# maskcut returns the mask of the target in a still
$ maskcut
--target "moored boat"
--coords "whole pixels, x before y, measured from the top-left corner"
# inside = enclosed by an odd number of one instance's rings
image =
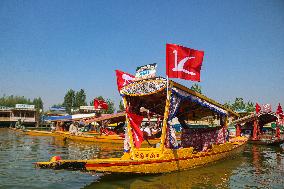
[[[279,117],[276,112],[272,112],[270,108],[269,111],[261,111],[257,113],[256,112],[252,113],[251,114],[233,121],[233,123],[236,127],[236,136],[244,135],[248,135],[249,139],[249,143],[261,145],[276,146],[278,146],[284,142],[284,140],[283,136],[281,136],[280,132]],[[275,123],[275,128],[273,129],[271,123]],[[268,127],[264,127],[268,125],[271,124],[271,125]]]
[[[185,170],[195,167],[202,166],[209,163],[232,156],[241,152],[247,141],[246,137],[235,137],[230,142],[226,131],[229,118],[237,117],[236,113],[224,107],[215,101],[172,81],[169,82],[169,88],[167,88],[167,81],[162,78],[153,78],[136,81],[124,87],[120,92],[122,94],[127,114],[126,120],[127,124],[126,136],[124,142],[124,155],[120,158],[101,159],[79,160],[62,160],[59,158],[53,158],[48,162],[37,162],[36,166],[43,168],[66,169],[79,169],[91,171],[118,173],[160,173]],[[162,126],[162,133],[160,143],[154,147],[141,148],[141,137],[139,129],[143,115],[141,109],[149,110],[155,116],[163,116]],[[216,120],[217,124],[208,124],[206,128],[201,129],[192,127],[199,119],[212,115]],[[180,140],[177,139],[174,128],[171,123],[175,117],[181,125],[182,129]]]
[[[36,130],[27,130],[23,132],[25,133],[24,134],[32,136],[61,136],[59,133],[55,132],[48,131]]]

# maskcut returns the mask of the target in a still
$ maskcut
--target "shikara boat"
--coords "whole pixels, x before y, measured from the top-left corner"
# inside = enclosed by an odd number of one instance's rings
[[[107,143],[111,143],[122,144],[124,143],[124,138],[118,135],[109,135],[91,136],[87,136],[69,135],[66,139],[77,140],[89,142]],[[159,142],[161,140],[157,138],[154,139],[148,139],[148,142],[151,144],[155,144]],[[146,142],[145,140],[144,144]]]
[[[62,136],[60,133],[48,131],[36,130],[28,130],[24,131],[24,134],[32,136]]]
[[[263,111],[258,112],[260,113],[253,113],[249,115],[236,120],[232,122],[236,127],[237,133],[236,131],[236,136],[240,136],[242,130],[251,130],[252,134],[250,135],[252,135],[249,139],[248,143],[256,144],[260,145],[277,146],[278,146],[284,142],[284,138],[279,134],[279,136],[278,137],[272,133],[268,134],[263,134],[262,132],[264,128],[265,125],[274,122],[276,122],[278,118],[276,113],[271,111],[267,112]],[[272,128],[269,129],[273,130]]]
[[[119,158],[80,160],[62,160],[58,157],[54,157],[48,162],[39,162],[35,163],[37,167],[43,168],[62,169],[78,169],[88,171],[115,173],[131,173],[146,174],[161,173],[186,170],[192,168],[204,165],[240,153],[247,142],[247,138],[243,137],[237,137],[229,141],[226,130],[228,124],[228,120],[238,116],[238,114],[224,107],[215,101],[172,81],[167,82],[166,78],[159,78],[146,79],[134,82],[122,88],[120,92],[123,97],[123,101],[127,112],[127,129],[124,146],[124,155]],[[143,148],[138,146],[137,139],[137,131],[134,122],[136,121],[133,115],[142,116],[141,108],[146,109],[155,114],[163,117],[162,126],[162,133],[160,143],[154,147]],[[218,122],[217,126],[208,126],[208,128],[198,129],[193,129],[187,126],[191,123],[195,122],[207,116],[214,116]],[[180,141],[177,140],[172,122],[176,117],[182,126],[182,131]]]
[[[28,130],[24,131],[20,131],[24,134],[32,136],[46,136],[59,137],[67,140],[80,141],[88,142],[101,143],[124,144],[124,137],[121,136],[116,134],[112,135],[106,135],[97,133],[89,132],[82,133],[81,135],[75,135],[71,134],[67,131],[57,131],[53,132],[49,131],[31,130]],[[153,145],[159,142],[160,140],[159,138],[155,138],[153,139],[148,139],[148,142]],[[146,141],[143,143],[146,144]]]

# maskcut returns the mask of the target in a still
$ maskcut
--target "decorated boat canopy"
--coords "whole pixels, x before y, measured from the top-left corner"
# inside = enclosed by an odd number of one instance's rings
[[[238,114],[226,108],[220,104],[213,100],[208,98],[207,97],[188,88],[173,81],[169,81],[169,89],[171,93],[170,100],[170,108],[169,121],[175,117],[182,116],[186,115],[188,120],[194,120],[199,119],[203,117],[210,116],[238,116]],[[165,110],[165,106],[167,95],[167,79],[160,77],[148,79],[133,82],[127,85],[120,90],[121,95],[126,97],[127,102],[130,106],[132,112],[138,113],[141,106],[147,109],[151,112],[155,112],[156,114],[163,115]]]
[[[257,114],[258,113],[253,113],[250,115],[243,117],[232,122],[232,123],[236,125],[237,124],[244,124],[253,122],[257,119],[260,125],[264,125],[268,123],[275,122],[277,119],[277,117],[276,113],[272,112],[261,112]]]

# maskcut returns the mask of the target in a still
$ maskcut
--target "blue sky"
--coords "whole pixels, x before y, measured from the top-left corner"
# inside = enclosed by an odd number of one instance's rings
[[[0,4],[0,95],[21,95],[31,98],[41,96],[47,109],[52,104],[61,103],[67,90],[71,89],[78,90],[82,88],[87,92],[88,103],[93,97],[101,95],[114,100],[117,106],[120,99],[116,85],[115,68],[134,74],[136,67],[154,62],[158,63],[158,75],[165,76],[165,43],[174,43],[205,51],[200,84],[205,95],[222,103],[233,100],[237,97],[242,97],[247,101],[262,103],[270,103],[275,107],[278,102],[284,104],[284,1],[264,1],[260,0],[252,1],[158,1],[58,1],[54,0],[44,1],[24,1],[2,0]],[[176,79],[174,80],[190,87],[193,82]]]

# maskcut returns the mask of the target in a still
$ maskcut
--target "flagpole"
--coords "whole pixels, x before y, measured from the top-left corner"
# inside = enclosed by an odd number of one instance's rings
[[[169,86],[169,78],[167,74],[167,99],[169,99],[168,91],[169,89],[168,90]]]

